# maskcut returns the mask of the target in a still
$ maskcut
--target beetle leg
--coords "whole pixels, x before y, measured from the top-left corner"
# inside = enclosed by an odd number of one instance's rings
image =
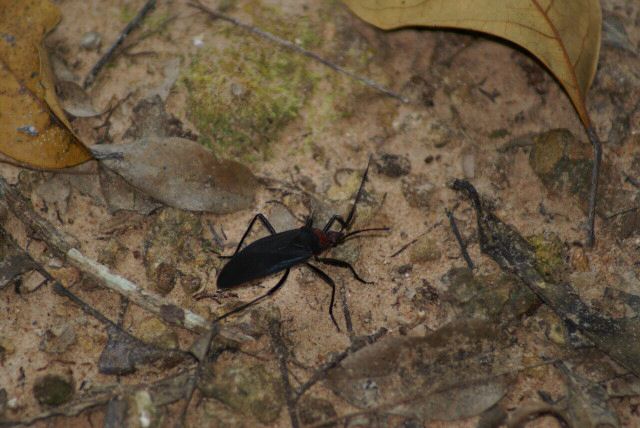
[[[312,265],[309,263],[305,263],[308,267],[332,288],[331,298],[330,302],[329,311],[329,315],[337,330],[340,331],[339,327],[333,313],[333,309],[335,298],[336,286],[334,281],[324,272],[317,267]]]
[[[274,228],[263,214],[258,213],[251,221],[237,246],[235,251],[232,256],[223,256],[223,258],[230,258],[236,255],[239,251],[244,241],[252,229],[256,221],[259,220],[272,235],[277,234]]]
[[[353,222],[357,204],[358,204],[363,192],[365,183],[367,179],[368,173],[372,158],[373,157],[369,156],[367,166],[364,173],[357,193],[353,204],[348,215],[345,221],[341,216],[333,215],[325,226],[323,230],[326,233],[336,220],[341,224],[343,230],[349,228]]]
[[[332,226],[335,221],[336,223],[336,221],[341,225],[343,229],[345,229],[349,226],[347,222],[339,215],[332,215],[332,216],[324,227],[323,230],[324,233],[328,232]]]
[[[344,268],[348,268],[352,273],[356,280],[362,283],[367,284],[373,284],[373,281],[367,281],[363,279],[358,275],[353,266],[349,263],[345,261],[331,258],[322,258],[316,257],[315,260],[325,264]]]
[[[275,293],[286,281],[290,271],[290,269],[287,269],[284,274],[275,286],[273,287],[263,295],[256,298],[226,313],[214,320],[213,324],[214,324],[232,315],[240,312],[264,299],[269,296]]]

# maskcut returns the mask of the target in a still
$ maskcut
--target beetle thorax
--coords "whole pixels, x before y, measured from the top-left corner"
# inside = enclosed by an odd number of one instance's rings
[[[318,240],[318,247],[319,245],[318,253],[322,252],[326,250],[339,244],[341,240],[344,235],[342,232],[332,231],[325,232],[322,230],[313,228],[313,233]]]

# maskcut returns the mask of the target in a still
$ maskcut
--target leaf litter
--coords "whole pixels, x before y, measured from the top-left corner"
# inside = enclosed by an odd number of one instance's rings
[[[451,323],[424,337],[388,337],[346,358],[340,366],[328,372],[327,379],[330,389],[357,407],[417,418],[421,420],[453,420],[465,418],[479,414],[496,404],[506,393],[510,376],[524,368],[523,349],[494,322],[477,319],[471,319]]]
[[[481,415],[483,421],[494,417],[504,420],[506,408],[513,416],[512,407],[515,399],[510,395],[513,389],[522,390],[518,380],[531,375],[530,365],[542,364],[561,374],[567,385],[567,394],[551,406],[543,400],[543,404],[558,409],[569,423],[578,421],[587,425],[605,421],[615,426],[615,416],[611,417],[611,411],[620,410],[620,405],[610,401],[609,397],[635,395],[634,376],[628,375],[596,382],[592,380],[592,374],[579,373],[569,364],[551,364],[555,353],[545,351],[544,357],[529,358],[528,342],[521,340],[519,319],[523,324],[540,319],[535,312],[540,302],[527,287],[519,298],[513,290],[524,286],[520,280],[504,280],[498,275],[485,275],[486,263],[479,263],[482,274],[470,273],[475,281],[458,282],[454,289],[448,289],[453,285],[437,278],[450,268],[451,260],[460,261],[457,253],[451,250],[450,238],[439,231],[432,231],[432,241],[429,245],[439,247],[438,256],[408,260],[416,264],[403,271],[403,276],[392,284],[384,280],[396,266],[392,264],[386,269],[383,255],[378,259],[372,257],[373,263],[360,262],[365,269],[370,269],[378,279],[374,292],[361,290],[349,284],[349,303],[357,309],[353,324],[357,330],[367,330],[381,323],[391,326],[400,325],[401,336],[396,335],[352,353],[338,366],[329,370],[330,377],[326,382],[301,397],[298,409],[301,421],[319,425],[345,418],[341,415],[349,415],[347,403],[360,409],[363,413],[373,415],[369,421],[381,421],[398,414],[405,425],[434,420],[456,421],[474,415]],[[374,126],[357,113],[352,112],[335,119],[336,135],[322,135],[322,142],[306,136],[304,128],[298,136],[298,118],[291,122],[282,134],[282,142],[275,146],[279,151],[274,154],[273,164],[252,167],[262,168],[276,177],[284,177],[288,173],[294,176],[304,174],[318,191],[317,197],[323,200],[322,194],[329,186],[316,169],[318,164],[333,171],[341,166],[353,167],[359,164],[351,159],[362,155],[362,147],[380,153],[380,147],[384,146],[384,152],[400,154],[410,160],[411,169],[406,171],[407,183],[417,188],[427,182],[428,191],[421,195],[425,208],[408,212],[406,225],[393,224],[399,232],[409,231],[408,236],[416,236],[415,230],[424,230],[424,215],[432,225],[435,219],[432,212],[450,199],[443,196],[441,169],[447,167],[449,172],[455,171],[457,153],[461,145],[469,152],[463,131],[458,138],[447,140],[441,147],[419,140],[421,136],[402,124],[402,114],[394,118],[400,125],[396,127]],[[147,233],[146,227],[155,227],[165,211],[170,214],[158,201],[143,195],[140,189],[120,177],[125,177],[131,182],[152,182],[148,177],[134,170],[138,162],[144,166],[144,159],[156,146],[154,142],[176,142],[175,147],[168,147],[163,157],[172,156],[185,141],[176,138],[197,139],[196,135],[177,128],[172,128],[170,115],[155,115],[164,119],[144,125],[145,117],[155,116],[142,109],[137,116],[128,117],[132,105],[125,103],[119,108],[126,121],[130,119],[135,123],[122,139],[127,143],[106,147],[102,155],[113,158],[101,160],[102,188],[111,213],[122,209],[133,209],[151,217],[150,226],[143,220],[133,228],[119,237],[125,244],[123,248],[132,250],[126,257],[119,257],[120,262],[131,269],[130,260],[137,259],[149,265],[160,259],[154,255],[161,254],[163,240],[156,240],[157,232]],[[288,368],[292,371],[291,382],[296,383],[301,373],[308,373],[308,369],[301,369],[305,364],[311,367],[318,365],[329,350],[341,349],[333,338],[313,336],[315,333],[324,334],[320,325],[310,324],[316,322],[311,311],[305,311],[306,303],[312,301],[308,297],[294,294],[295,300],[285,294],[297,292],[289,290],[281,296],[283,300],[278,305],[288,305],[287,319],[283,322],[286,346],[292,346]],[[171,111],[176,111],[173,85],[177,66],[173,59],[161,63],[162,73],[154,73],[154,67],[145,61],[128,59],[114,64],[111,71],[104,71],[126,80],[125,73],[117,76],[123,64],[134,69],[142,65],[148,69],[142,75],[156,81],[143,87],[152,89],[151,94],[136,94],[134,98],[154,94],[161,95],[163,110],[165,101],[172,106]],[[379,210],[386,218],[404,217],[407,213],[406,203],[399,191],[400,181],[392,173],[383,177],[374,177],[376,184],[389,193],[389,202]],[[263,366],[259,358],[274,360],[272,356],[264,354],[264,344],[258,340],[242,347],[243,363],[235,362],[231,365],[241,373],[260,373],[259,379],[273,377],[270,369],[264,370],[254,368]],[[144,410],[149,396],[158,407],[166,402],[157,400],[156,392],[163,384],[159,382],[148,387],[143,384],[139,387],[150,392],[126,390],[136,399],[127,400],[133,414]],[[48,215],[44,210],[58,205],[61,200],[71,208],[67,211],[72,213],[87,205],[73,193],[69,196],[63,193],[46,198],[41,194],[44,204],[39,206],[50,219],[54,219],[56,209],[52,209]],[[484,163],[486,155],[480,151],[474,151],[473,159],[467,157],[463,172],[474,171],[473,176],[481,182],[495,172]],[[416,331],[428,331],[423,334],[410,330],[409,336],[403,336],[415,323],[406,321],[394,312],[401,313],[405,310],[408,300],[414,312],[426,310],[426,314],[420,315],[422,321],[427,320],[425,324],[416,326]],[[107,343],[121,356],[139,352],[140,343],[130,343],[115,335]],[[245,221],[245,214],[240,214],[238,218],[222,217],[216,227],[223,226],[228,236],[235,235]],[[225,413],[231,413],[236,423],[251,421],[251,411],[243,407],[240,402],[234,412],[216,407],[216,418]],[[410,292],[420,284],[433,296],[445,296],[439,300],[417,298]],[[183,295],[179,287],[169,289],[169,297],[185,305],[191,305],[188,296]],[[81,396],[62,411],[72,414],[84,406],[86,396]],[[351,22],[374,43],[383,40],[383,36],[357,25],[355,20]],[[259,190],[245,206],[253,210],[259,208],[263,196]],[[386,360],[376,361],[376,354],[396,356],[401,363],[398,369]],[[138,145],[138,149],[126,148],[126,155],[130,157],[127,163],[118,158],[117,146]],[[387,131],[379,135],[370,135],[358,128],[359,120],[372,129],[382,129]],[[93,222],[96,211],[92,209],[87,211],[87,219],[80,220],[69,217],[78,226]],[[397,113],[394,109],[382,109],[377,118],[381,124]],[[174,401],[184,396],[184,382],[175,389],[169,388]],[[354,379],[335,380],[336,374],[345,374],[345,367],[354,369]],[[84,238],[91,228],[86,229],[62,222],[61,227],[76,230]],[[121,361],[115,360],[113,367],[127,371],[132,367],[126,358]],[[448,117],[443,116],[437,106],[430,112],[447,127]],[[288,420],[282,413],[270,423],[287,427]],[[113,398],[113,389],[95,403],[116,402]],[[125,127],[121,117],[115,131],[118,143]],[[391,236],[388,241],[393,248],[400,248],[399,237]],[[101,79],[96,86],[97,92],[109,87],[110,83]],[[398,32],[395,37],[406,37],[404,46],[411,46],[409,33]],[[479,319],[455,321],[449,324],[452,316],[461,317],[473,316]],[[555,345],[565,350],[576,343],[559,341]],[[498,323],[501,315],[506,315],[510,323],[508,328]],[[368,259],[371,249],[364,248],[353,256],[356,261],[361,252]],[[363,110],[377,102],[364,96]],[[437,88],[435,94],[437,102],[442,104],[442,88]],[[114,197],[108,197],[109,191],[121,187],[125,189],[122,193],[116,192]],[[472,237],[470,245],[471,256],[478,262]],[[561,205],[566,202],[564,194],[554,196]],[[180,256],[187,258],[191,256],[192,250],[187,248]],[[508,119],[509,125],[522,130],[518,122]],[[247,352],[255,352],[259,356],[257,364]],[[285,203],[290,203],[292,196],[283,191]],[[634,307],[633,295],[629,294],[627,306]],[[522,153],[517,149],[509,154],[517,158]],[[312,156],[314,161],[305,163],[299,160]],[[136,310],[129,310],[132,320],[136,320]],[[205,399],[203,407],[210,409],[211,401]],[[424,71],[416,68],[410,72],[423,75]],[[431,312],[434,308],[443,317],[437,318]],[[502,197],[507,198],[506,193],[496,196],[499,205]],[[140,371],[149,369],[145,363],[140,363]],[[317,307],[323,305],[320,301],[308,303]],[[186,382],[193,378],[188,373],[182,380]],[[33,131],[27,127],[20,131],[27,134]],[[120,184],[106,183],[120,178]],[[535,190],[529,200],[534,201],[537,194]],[[484,331],[476,337],[471,336],[478,330]],[[587,338],[580,343],[592,346]],[[328,395],[325,386],[337,395]],[[128,375],[127,381],[135,379],[136,375]],[[449,242],[444,250],[440,241]],[[546,108],[555,112],[544,99]],[[393,207],[393,215],[388,214],[389,206]],[[571,334],[571,326],[562,333]],[[608,393],[603,395],[602,390],[595,387],[605,388]],[[332,142],[333,146],[325,145],[324,140]],[[323,34],[331,38],[331,30]],[[154,128],[163,130],[159,134],[154,132]],[[428,169],[422,164],[422,159],[429,165]],[[380,300],[379,295],[384,296],[390,300]],[[380,312],[384,312],[384,322],[380,318]],[[546,87],[546,94],[555,94]],[[317,379],[325,379],[321,372]],[[148,243],[153,248],[146,252]],[[548,79],[540,85],[549,85]],[[376,353],[367,353],[370,347]],[[212,362],[212,368],[216,368],[217,362]],[[410,111],[415,107],[402,107]],[[473,134],[480,139],[486,136]],[[310,114],[311,119],[318,120],[314,115]],[[112,166],[121,161],[120,167]],[[194,156],[203,153],[196,150]],[[106,166],[112,167],[116,172],[109,170]],[[465,287],[477,287],[471,291]],[[499,140],[501,133],[495,132]],[[406,144],[398,140],[411,141]],[[144,275],[144,269],[137,269]],[[378,262],[379,266],[369,266]],[[555,346],[548,341],[547,346]],[[506,351],[514,351],[510,356]],[[46,187],[40,190],[46,193]],[[144,197],[148,203],[142,203]],[[222,363],[218,368],[226,367]],[[399,419],[387,419],[394,422]],[[414,123],[421,123],[417,118]],[[302,171],[297,167],[302,164]],[[203,246],[202,251],[209,251]],[[212,262],[207,256],[207,263]],[[355,417],[350,422],[356,423]],[[501,99],[497,96],[498,105]],[[315,360],[309,358],[310,353]],[[146,256],[153,253],[154,257]],[[100,299],[94,301],[100,304]],[[98,245],[98,252],[102,251]],[[396,303],[392,304],[393,297]]]

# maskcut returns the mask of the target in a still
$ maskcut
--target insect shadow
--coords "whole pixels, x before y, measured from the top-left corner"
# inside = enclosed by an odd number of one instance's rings
[[[377,231],[389,231],[388,227],[362,229],[354,231],[347,231],[353,224],[357,205],[362,195],[370,164],[369,160],[353,204],[346,219],[334,214],[322,229],[314,228],[310,216],[302,227],[277,233],[264,214],[257,214],[251,221],[232,256],[220,256],[229,259],[222,269],[217,279],[217,289],[222,290],[231,289],[252,281],[283,271],[284,273],[275,286],[262,295],[218,317],[214,323],[240,312],[275,293],[286,282],[291,268],[303,264],[332,288],[329,310],[330,317],[339,332],[340,330],[333,313],[336,289],[336,284],[329,275],[309,262],[311,260],[328,265],[349,269],[356,280],[366,284],[372,283],[361,278],[351,264],[342,260],[319,256],[324,252],[343,243],[351,238],[364,232]],[[245,240],[258,220],[271,234],[249,244],[241,249]],[[339,231],[330,230],[336,222],[340,225]]]

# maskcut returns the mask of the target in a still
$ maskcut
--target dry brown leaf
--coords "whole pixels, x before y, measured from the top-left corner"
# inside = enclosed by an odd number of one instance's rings
[[[118,174],[134,187],[148,196],[167,205],[184,210],[205,211],[221,214],[234,212],[252,206],[258,184],[256,179],[248,168],[241,164],[230,160],[218,160],[211,151],[193,141],[175,137],[165,137],[152,136],[129,144],[106,144],[92,146],[93,155],[100,160],[101,165]]]
[[[0,151],[19,162],[42,168],[54,169],[67,167],[81,163],[91,158],[90,153],[72,132],[70,125],[57,101],[53,79],[46,55],[41,48],[41,42],[47,32],[57,25],[60,17],[57,7],[47,0],[27,0],[18,2],[10,0],[0,0]]]
[[[342,363],[327,373],[327,383],[330,389],[351,404],[362,409],[383,409],[388,413],[417,418],[423,421],[434,420],[455,420],[480,414],[500,400],[508,389],[509,375],[522,369],[522,349],[511,342],[508,335],[490,321],[478,320],[461,320],[444,326],[440,329],[424,337],[404,336],[389,336],[345,358]]]
[[[91,99],[81,86],[71,81],[59,80],[56,85],[56,93],[58,94],[60,103],[64,111],[76,117],[92,117],[102,114],[96,110]]]
[[[595,75],[600,47],[601,31],[601,8],[598,0],[461,0],[457,1],[439,0],[343,0],[362,19],[383,29],[389,29],[407,26],[428,26],[474,30],[506,39],[519,45],[532,53],[555,75],[569,95],[581,119],[587,127],[590,123],[585,104],[585,95]]]

